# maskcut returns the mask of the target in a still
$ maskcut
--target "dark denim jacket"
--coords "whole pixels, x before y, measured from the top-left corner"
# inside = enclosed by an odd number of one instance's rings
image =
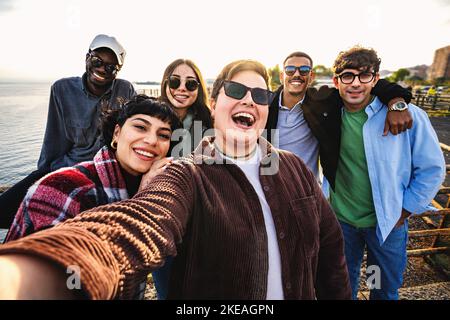
[[[61,79],[54,83],[51,88],[46,130],[37,168],[51,171],[68,166],[72,166],[79,162],[91,160],[102,145],[100,137],[99,120],[102,104],[106,101],[116,108],[122,99],[128,99],[134,95],[135,91],[131,83],[125,80],[119,79],[114,80],[109,90],[102,97],[97,97],[89,93],[85,87],[85,75],[81,77],[74,77]]]

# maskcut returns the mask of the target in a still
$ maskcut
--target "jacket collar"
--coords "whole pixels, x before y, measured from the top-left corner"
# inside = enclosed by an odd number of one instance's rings
[[[111,93],[115,83],[116,79],[113,80],[110,86],[105,92],[102,96],[98,97],[94,95],[88,90],[87,85],[87,74],[86,72],[82,75],[81,80],[81,88],[86,95],[91,97],[100,98],[106,96],[107,96]]]
[[[200,143],[197,147],[192,154],[193,159],[196,164],[204,163],[207,164],[226,164],[226,161],[218,150],[214,142],[216,138],[215,136],[207,136],[202,139]],[[258,145],[262,151],[261,166],[261,175],[272,175],[274,169],[278,173],[279,159],[279,151],[265,139],[263,137],[259,137],[258,141]]]

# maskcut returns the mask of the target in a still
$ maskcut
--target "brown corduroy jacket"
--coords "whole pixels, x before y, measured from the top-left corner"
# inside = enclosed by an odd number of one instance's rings
[[[47,258],[64,267],[75,265],[80,268],[82,288],[90,299],[131,298],[145,275],[162,264],[166,255],[176,255],[173,266],[169,298],[190,299],[265,299],[267,291],[268,260],[267,237],[262,210],[256,193],[242,171],[235,164],[220,164],[222,159],[214,147],[213,137],[206,137],[190,157],[173,163],[148,188],[131,199],[95,208],[52,228],[0,247],[0,254],[13,253],[28,253]],[[274,148],[261,138],[260,145],[265,152],[260,167],[260,181],[273,216],[281,258],[282,280],[285,299],[350,299],[351,293],[344,255],[342,234],[335,215],[325,199],[313,175],[302,161],[294,155]]]

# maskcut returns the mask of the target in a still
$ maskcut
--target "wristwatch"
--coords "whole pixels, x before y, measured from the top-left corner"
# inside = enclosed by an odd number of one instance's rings
[[[408,104],[406,102],[402,101],[399,101],[388,107],[389,112],[390,111],[403,111],[408,109]]]

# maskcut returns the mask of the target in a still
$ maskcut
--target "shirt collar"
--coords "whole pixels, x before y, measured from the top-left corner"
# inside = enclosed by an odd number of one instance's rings
[[[379,99],[378,97],[374,96],[370,103],[369,104],[366,108],[366,111],[369,116],[370,116],[377,113],[382,109],[384,105],[383,104]]]
[[[98,97],[94,95],[88,90],[87,85],[87,73],[85,72],[82,77],[81,80],[81,88],[86,95],[98,98],[100,98],[102,97],[110,94],[114,85],[115,81],[115,78],[112,82],[110,86],[101,97]]]
[[[304,96],[301,100],[296,103],[292,109],[290,109],[283,105],[282,103],[283,91],[285,90],[281,90],[280,92],[279,99],[279,106],[278,104],[279,109],[293,110],[298,106],[300,107],[303,102],[305,98],[306,94]]]
[[[382,109],[384,105],[379,99],[377,96],[372,96],[372,99],[369,104],[365,107],[365,111],[369,117],[377,113]],[[342,103],[342,109],[341,107],[342,115],[345,109],[345,107]]]
[[[199,163],[214,164],[212,163],[222,164],[226,163],[220,152],[217,149],[214,142],[215,140],[215,136],[208,136],[203,138],[192,154],[193,159],[195,163]],[[278,172],[279,160],[279,154],[276,148],[271,145],[265,138],[259,136],[258,143],[261,154],[261,159],[260,166],[262,175],[272,175]]]

